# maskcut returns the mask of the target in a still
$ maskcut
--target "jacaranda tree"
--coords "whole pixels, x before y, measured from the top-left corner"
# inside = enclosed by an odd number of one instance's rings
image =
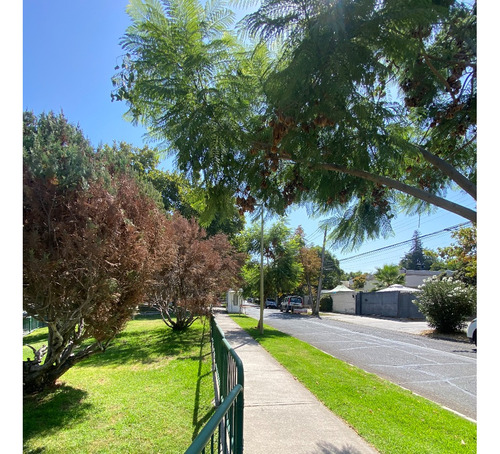
[[[194,0],[136,0],[127,8],[133,22],[121,41],[125,54],[114,80],[113,98],[128,102],[131,118],[148,126],[156,139],[167,140],[181,167],[191,178],[203,180],[216,207],[224,208],[228,194],[235,195],[242,209],[251,211],[262,200],[270,208],[282,213],[291,203],[312,202],[319,213],[335,215],[334,239],[349,246],[390,231],[391,220],[401,209],[420,211],[433,204],[475,222],[476,212],[446,199],[446,191],[453,186],[476,198],[476,5],[452,0],[263,0],[257,11],[246,18],[241,29],[259,42],[245,48],[231,31],[231,14],[222,1],[201,3]]]

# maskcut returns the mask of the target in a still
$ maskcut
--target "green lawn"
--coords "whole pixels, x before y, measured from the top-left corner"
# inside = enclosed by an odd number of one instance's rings
[[[242,315],[230,316],[255,339],[333,412],[342,418],[366,440],[384,454],[446,453],[453,454],[476,452],[477,425],[450,412],[433,403],[376,376],[349,365],[299,340],[274,329],[266,325],[262,336],[256,328],[256,320]]]
[[[157,319],[131,320],[124,332],[120,334],[105,353],[93,356],[75,366],[62,376],[56,389],[25,398],[23,404],[23,440],[25,453],[152,453],[183,453],[212,414],[213,384],[211,373],[210,338],[209,324],[196,323],[185,333],[175,333]],[[39,345],[45,340],[46,328],[42,328],[25,337],[24,343]],[[24,358],[33,354],[28,348],[24,347]]]

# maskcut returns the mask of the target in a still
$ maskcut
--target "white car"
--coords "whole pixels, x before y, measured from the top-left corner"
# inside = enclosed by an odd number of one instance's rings
[[[275,300],[271,298],[267,298],[265,302],[265,308],[277,308],[277,304]]]
[[[303,307],[303,301],[301,297],[299,296],[286,296],[280,308],[280,311],[284,311],[287,312],[291,311],[293,313],[295,308],[296,309],[302,309]]]
[[[469,325],[467,331],[467,336],[470,340],[472,342],[477,346],[477,319],[473,319],[471,323]]]

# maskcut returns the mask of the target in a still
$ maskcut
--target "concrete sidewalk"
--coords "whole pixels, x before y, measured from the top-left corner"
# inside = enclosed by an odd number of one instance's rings
[[[320,402],[234,321],[224,312],[215,313],[216,319],[226,338],[243,362],[245,379],[244,388],[244,454],[260,454],[264,453],[281,454],[311,454],[315,453],[352,454],[378,453],[351,428],[342,420],[330,411]]]

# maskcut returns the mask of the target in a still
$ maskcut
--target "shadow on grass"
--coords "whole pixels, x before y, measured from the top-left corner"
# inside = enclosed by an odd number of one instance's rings
[[[49,434],[60,429],[74,424],[92,411],[92,405],[86,402],[87,392],[64,385],[60,385],[46,390],[37,394],[23,397],[23,438],[25,443],[32,437],[36,435],[37,437]]]
[[[154,313],[141,314],[135,315],[133,318],[133,320],[162,320],[161,314],[158,312],[156,313],[152,312]]]
[[[206,342],[210,342],[210,330],[208,320],[203,325],[203,330],[201,338],[198,359],[198,368],[196,389],[192,424],[194,429],[193,428],[192,440],[195,439],[203,427],[215,411],[215,407],[214,407],[204,415],[200,415],[200,395],[202,380],[211,375],[212,371],[202,374],[204,358],[208,355],[202,353]],[[211,353],[207,354],[211,356]]]
[[[181,361],[198,361],[198,369],[193,418],[194,438],[213,413],[212,407],[205,411],[207,404],[201,400],[202,379],[209,379],[211,371],[206,372],[205,364],[210,353],[205,353],[204,349],[210,341],[209,322],[197,323],[184,332],[176,332],[161,323],[134,325],[118,335],[106,352],[94,355],[75,365],[75,369],[82,367],[113,367],[139,362],[147,364],[169,357]],[[92,405],[86,401],[87,392],[65,385],[60,385],[37,394],[24,397],[23,404],[23,437],[25,445],[25,452],[44,452],[44,449],[29,451],[28,443],[31,438],[49,435],[55,433],[63,428],[72,426],[92,411]],[[46,340],[46,334],[39,334],[36,339],[30,338],[29,343]]]
[[[155,321],[162,318],[151,316],[137,316],[134,321],[157,323],[151,329],[131,330],[121,331],[104,352],[97,353],[78,363],[73,367],[82,367],[117,366],[129,363],[140,362],[144,364],[154,363],[159,358],[182,355],[183,352],[187,352],[192,349],[193,344],[197,344],[202,332],[202,327],[195,324],[185,331],[174,331],[163,323],[159,324]],[[23,345],[47,344],[47,329],[38,333],[33,333],[23,338]],[[187,356],[180,359],[198,359],[198,354],[191,357]],[[90,340],[85,342],[83,346],[89,345]]]
[[[262,335],[256,324],[258,321],[244,315],[232,315],[231,318],[254,339],[259,342],[269,339],[279,339],[294,338],[288,334],[282,332],[268,326],[264,324],[264,329]]]
[[[150,364],[166,357],[181,357],[177,359],[188,359],[197,360],[199,356],[190,354],[193,345],[198,343],[202,332],[203,327],[191,326],[188,330],[181,332],[175,331],[163,324],[146,330],[130,331],[126,331],[119,334],[105,351],[92,356],[82,362],[78,363],[76,367],[97,367],[101,366],[112,367],[126,364],[139,362],[143,364]],[[182,357],[183,352],[187,352],[186,356]]]

